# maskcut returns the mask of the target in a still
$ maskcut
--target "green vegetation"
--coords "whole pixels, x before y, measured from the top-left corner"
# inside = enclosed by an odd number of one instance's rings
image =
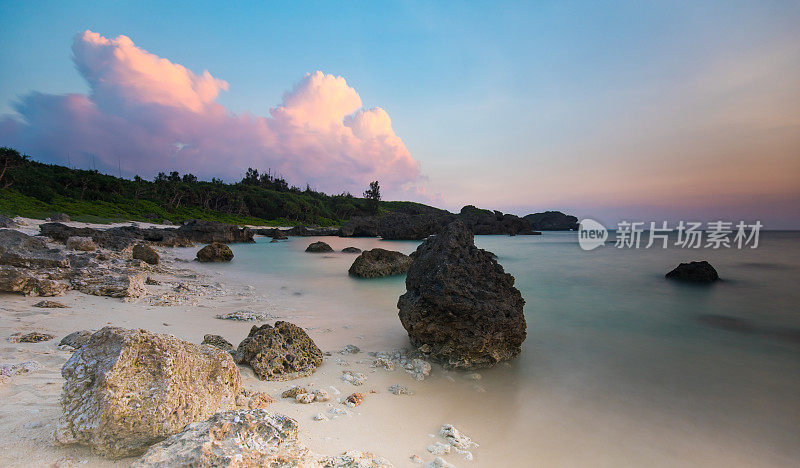
[[[322,226],[337,225],[353,216],[372,214],[375,201],[354,197],[348,193],[333,196],[315,191],[307,186],[305,190],[291,186],[283,179],[268,172],[260,174],[251,167],[240,182],[228,184],[216,179],[200,182],[193,174],[161,173],[151,182],[137,176],[132,180],[102,174],[95,170],[81,170],[36,162],[10,148],[2,147],[0,151],[0,213],[4,215],[44,218],[56,213],[66,213],[74,220],[90,222],[111,222],[127,220],[179,222],[186,219],[205,219],[235,224],[274,225],[314,224]],[[398,211],[417,213],[441,211],[430,206],[411,202],[380,202],[379,212]]]

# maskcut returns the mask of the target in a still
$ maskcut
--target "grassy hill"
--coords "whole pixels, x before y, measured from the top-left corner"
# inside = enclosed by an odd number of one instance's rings
[[[140,178],[124,179],[90,170],[73,169],[61,166],[36,162],[12,149],[3,147],[0,151],[0,215],[44,218],[56,213],[66,213],[74,220],[90,222],[109,222],[131,220],[159,222],[165,220],[177,222],[187,219],[205,219],[237,224],[276,225],[314,224],[322,226],[337,225],[353,216],[371,214],[375,209],[366,199],[355,197],[349,194],[329,195],[306,188],[291,187],[285,180],[270,173],[260,174],[251,168],[242,181],[231,184],[219,180],[201,181],[191,174],[161,173],[152,182]],[[423,213],[443,211],[436,208],[413,202],[381,201],[378,207],[379,212],[398,211],[413,213]]]

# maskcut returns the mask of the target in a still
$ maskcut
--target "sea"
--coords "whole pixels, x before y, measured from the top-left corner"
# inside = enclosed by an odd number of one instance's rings
[[[449,460],[459,466],[800,466],[800,232],[762,231],[757,248],[690,249],[677,247],[619,248],[610,243],[590,251],[580,249],[575,232],[546,232],[540,236],[476,236],[475,245],[496,254],[498,262],[514,277],[525,301],[527,336],[518,359],[472,375],[435,368],[424,389],[412,397],[422,409],[413,416],[401,412],[385,415],[399,427],[430,431],[443,422],[454,422],[480,444],[472,461]],[[274,243],[260,236],[254,244],[232,244],[236,259],[228,265],[214,265],[225,275],[250,285],[269,299],[262,306],[277,316],[297,319],[330,348],[352,343],[368,351],[387,351],[411,346],[398,317],[397,298],[405,292],[405,276],[374,279],[355,279],[346,273],[356,255],[339,252],[343,247],[380,248],[412,253],[419,241],[390,241],[373,238],[297,237]],[[681,262],[708,260],[717,270],[722,280],[710,285],[681,284],[663,276]],[[309,243],[320,240],[329,243],[336,252],[321,255],[303,252]]]

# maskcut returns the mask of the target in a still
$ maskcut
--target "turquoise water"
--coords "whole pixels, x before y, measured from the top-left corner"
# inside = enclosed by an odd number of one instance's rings
[[[476,245],[496,253],[499,261],[514,278],[526,301],[528,333],[521,357],[510,364],[482,372],[482,392],[466,392],[449,384],[446,411],[468,411],[475,426],[473,438],[484,441],[482,460],[491,452],[494,461],[515,467],[530,452],[546,465],[632,466],[646,462],[660,466],[731,465],[790,466],[800,460],[800,287],[800,235],[796,232],[764,232],[758,249],[685,250],[679,248],[635,250],[607,246],[588,252],[579,249],[574,233],[546,233],[541,236],[477,236]],[[368,280],[349,278],[346,272],[355,254],[304,254],[307,244],[322,239],[338,250],[350,245],[364,249],[379,247],[411,253],[419,243],[371,239],[297,238],[272,244],[260,237],[255,245],[232,245],[236,258],[224,271],[269,296],[276,315],[302,317],[303,326],[336,330],[315,338],[331,348],[353,342],[368,350],[386,350],[407,345],[407,337],[397,317],[396,300],[405,290],[403,277]],[[666,281],[663,275],[678,263],[693,260],[709,260],[724,280],[706,288]],[[745,320],[754,328],[742,331],[713,327],[700,318],[711,313]]]

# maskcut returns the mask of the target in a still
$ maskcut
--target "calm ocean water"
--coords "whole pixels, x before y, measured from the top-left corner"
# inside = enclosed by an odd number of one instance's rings
[[[586,253],[578,247],[575,233],[546,233],[541,236],[477,236],[476,245],[495,253],[524,296],[528,334],[521,357],[510,364],[482,372],[481,392],[462,382],[432,379],[431,388],[438,388],[442,414],[459,414],[475,439],[483,443],[481,457],[512,466],[538,459],[533,465],[589,466],[656,466],[738,465],[790,466],[800,459],[800,232],[765,232],[757,249],[688,250],[679,248],[638,250],[603,247]],[[221,268],[271,298],[268,305],[278,315],[302,318],[303,325],[337,330],[324,339],[329,347],[353,342],[368,350],[386,350],[407,345],[407,337],[397,317],[396,300],[405,290],[403,277],[369,280],[349,278],[346,271],[356,255],[303,253],[308,243],[323,239],[337,250],[350,245],[364,249],[378,247],[411,253],[419,243],[372,239],[298,238],[276,243],[260,237],[255,245],[234,245],[235,261]],[[706,288],[665,281],[664,274],[678,263],[693,260],[709,260],[724,280]],[[724,327],[706,316],[721,316],[744,320],[742,327]]]

